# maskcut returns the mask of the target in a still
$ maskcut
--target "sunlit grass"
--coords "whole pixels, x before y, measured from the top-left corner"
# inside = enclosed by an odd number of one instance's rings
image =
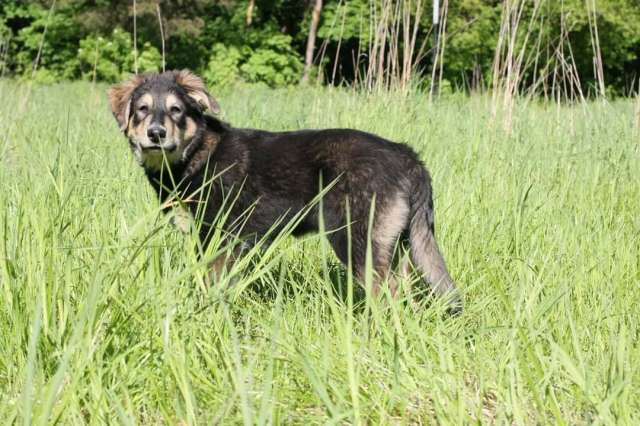
[[[281,239],[270,251],[240,264],[222,280],[236,283],[232,289],[207,288],[192,238],[177,233],[160,213],[158,203],[107,109],[103,88],[82,83],[27,89],[0,81],[0,234],[0,416],[8,423],[213,423],[474,423],[637,423],[640,406],[639,338],[640,272],[640,142],[634,134],[634,102],[626,101],[570,106],[532,104],[515,106],[510,133],[506,133],[500,116],[492,117],[488,97],[451,97],[430,104],[425,96],[364,96],[347,91],[238,89],[219,96],[226,119],[238,126],[284,129],[307,127],[355,127],[410,144],[418,151],[434,176],[437,234],[453,276],[464,293],[466,311],[459,317],[447,317],[439,305],[423,309],[404,303],[353,300],[349,280],[321,238]]]

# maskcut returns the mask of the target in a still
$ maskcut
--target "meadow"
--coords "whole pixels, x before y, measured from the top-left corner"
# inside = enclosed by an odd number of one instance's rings
[[[331,88],[285,89],[238,88],[217,94],[226,120],[237,126],[275,129],[354,127],[407,143],[418,151],[433,175],[435,189],[436,233],[452,274],[464,294],[465,312],[452,318],[438,302],[423,306],[399,301],[371,299],[340,266],[320,235],[299,239],[283,236],[269,250],[253,253],[210,288],[205,284],[205,265],[196,255],[194,238],[171,228],[107,108],[104,86],[78,83],[31,87],[0,80],[0,418],[8,424],[327,424],[638,424],[640,417],[640,139],[636,100],[594,101],[569,105],[519,100],[510,113],[494,106],[491,96],[451,96],[431,101],[424,95],[365,94]]]

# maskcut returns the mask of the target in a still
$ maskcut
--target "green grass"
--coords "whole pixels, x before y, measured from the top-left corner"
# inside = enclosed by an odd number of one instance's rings
[[[449,98],[430,104],[424,97],[366,96],[344,91],[242,89],[219,96],[226,119],[236,125],[288,130],[303,127],[355,127],[410,144],[419,152],[434,176],[437,234],[451,272],[465,294],[465,311],[460,317],[447,317],[441,305],[420,309],[402,302],[353,301],[348,285],[341,297],[333,288],[346,277],[321,237],[280,240],[272,250],[231,271],[239,283],[231,289],[204,287],[202,266],[193,252],[194,239],[170,228],[107,108],[103,87],[75,84],[33,88],[31,92],[5,81],[0,83],[0,418],[9,423],[65,424],[362,423],[637,424],[640,420],[640,259],[640,153],[632,100],[572,106],[532,104],[516,106],[511,134],[504,132],[501,114],[492,119],[489,97]]]

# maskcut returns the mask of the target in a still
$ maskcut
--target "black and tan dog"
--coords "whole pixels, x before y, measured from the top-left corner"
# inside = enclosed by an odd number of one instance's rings
[[[200,237],[206,247],[225,199],[234,201],[222,226],[228,235],[248,243],[264,237],[274,227],[282,226],[302,211],[307,212],[292,231],[295,236],[318,230],[321,215],[331,244],[338,258],[347,264],[350,231],[352,262],[354,274],[362,280],[364,276],[368,238],[371,242],[376,294],[384,280],[390,283],[392,293],[396,291],[391,272],[397,242],[404,243],[417,270],[435,293],[448,298],[454,309],[459,308],[460,300],[434,237],[434,214],[430,176],[414,152],[407,146],[391,142],[371,134],[349,129],[312,130],[280,132],[233,128],[211,115],[219,112],[219,105],[208,93],[202,80],[187,70],[155,74],[139,75],[110,88],[108,93],[111,109],[133,152],[162,201],[176,192],[194,214],[197,209],[201,217]],[[321,207],[305,209],[322,191],[322,181],[328,188],[322,195]],[[213,268],[221,268],[224,262],[218,259]]]

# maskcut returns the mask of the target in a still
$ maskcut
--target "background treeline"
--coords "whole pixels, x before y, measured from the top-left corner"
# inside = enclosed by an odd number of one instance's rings
[[[239,82],[260,83],[275,87],[297,84],[302,80],[327,84],[354,84],[366,87],[432,87],[435,81],[441,89],[476,90],[499,87],[512,92],[530,91],[547,95],[586,96],[596,94],[630,94],[637,90],[640,65],[640,0],[441,0],[440,27],[432,26],[432,0],[168,0],[2,0],[0,11],[0,73],[45,82],[83,78],[112,82],[131,72],[163,69],[163,48],[167,69],[189,68],[203,74],[212,85],[227,85]],[[441,34],[439,45],[434,45],[434,30]],[[314,51],[308,51],[310,32],[312,36]],[[311,24],[315,7],[318,26]],[[305,68],[305,55],[312,61]]]

